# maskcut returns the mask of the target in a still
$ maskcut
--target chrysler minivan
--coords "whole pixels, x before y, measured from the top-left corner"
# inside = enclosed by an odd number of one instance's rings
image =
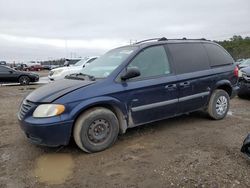
[[[81,150],[91,153],[104,150],[114,144],[119,134],[125,133],[128,128],[180,115],[186,113],[201,110],[206,111],[212,119],[217,120],[223,119],[229,110],[230,98],[234,97],[237,91],[238,69],[235,65],[233,59],[226,50],[216,43],[203,39],[172,39],[161,38],[146,40],[130,45],[117,48],[110,51],[100,57],[87,66],[79,73],[66,76],[65,79],[51,83],[37,89],[31,93],[23,100],[19,110],[18,117],[21,127],[30,141],[36,144],[51,146],[67,145],[72,137]]]

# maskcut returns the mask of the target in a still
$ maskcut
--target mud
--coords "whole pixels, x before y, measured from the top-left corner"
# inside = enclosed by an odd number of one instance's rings
[[[70,154],[64,154],[57,153],[55,154],[46,154],[39,157],[36,161],[34,172],[35,177],[38,178],[39,182],[44,183],[51,185],[56,184],[61,184],[63,183],[72,175],[74,164],[73,160]]]
[[[15,87],[0,87],[0,187],[6,188],[49,187],[57,188],[62,187],[115,187],[128,188],[141,187],[145,188],[160,187],[250,187],[250,162],[240,151],[243,140],[250,130],[250,99],[243,100],[235,97],[231,102],[231,106],[229,114],[224,120],[218,121],[214,121],[210,119],[203,113],[198,112],[142,126],[128,130],[126,134],[119,136],[118,140],[113,147],[105,151],[93,154],[87,154],[78,149],[73,141],[66,147],[51,148],[36,146],[28,142],[20,128],[17,121],[16,114],[20,103],[23,97],[35,87],[40,86],[29,86],[25,88],[19,86]]]

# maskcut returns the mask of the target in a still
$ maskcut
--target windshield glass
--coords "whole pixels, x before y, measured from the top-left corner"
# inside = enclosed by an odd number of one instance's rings
[[[81,73],[93,76],[96,78],[105,78],[121,64],[137,47],[134,47],[130,46],[128,47],[123,47],[111,50],[94,61],[93,62],[82,69]]]
[[[250,65],[250,59],[249,59],[245,60],[245,61],[240,64],[242,65]]]
[[[74,66],[81,66],[85,64],[89,59],[90,58],[86,57],[82,59],[73,65]]]

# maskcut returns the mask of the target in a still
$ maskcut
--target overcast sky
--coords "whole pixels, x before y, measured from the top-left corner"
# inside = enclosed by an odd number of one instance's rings
[[[195,0],[105,0],[4,0],[0,0],[0,60],[16,61],[29,60],[45,60],[62,57],[100,55],[111,48],[126,44],[131,40],[138,40],[157,37],[178,38],[182,37],[193,38],[204,38],[220,40],[229,38],[234,34],[246,36],[250,36],[250,0],[211,0],[207,1]]]

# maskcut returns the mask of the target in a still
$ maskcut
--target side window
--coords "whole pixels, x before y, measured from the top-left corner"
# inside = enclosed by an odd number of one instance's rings
[[[138,54],[132,61],[129,65],[128,67],[137,67],[140,71],[141,75],[140,76],[135,78],[136,79],[141,79],[146,78],[163,75],[169,74],[171,72],[170,69],[169,63],[165,49],[163,46],[153,46],[155,47],[151,47],[147,48]]]
[[[168,47],[173,57],[174,64],[176,69],[176,73],[179,74],[187,73],[204,70],[210,69],[209,60],[206,52],[204,47],[199,43],[174,43],[172,44],[168,44]]]
[[[93,58],[91,59],[87,62],[88,64],[97,59],[98,58]]]
[[[0,72],[3,72],[1,73],[5,72],[4,73],[10,71],[9,70],[9,69],[5,67],[1,66],[0,67]]]
[[[211,66],[219,66],[223,65],[232,64],[234,61],[232,57],[221,47],[215,44],[205,43],[204,42],[205,50],[206,48],[210,60]]]

